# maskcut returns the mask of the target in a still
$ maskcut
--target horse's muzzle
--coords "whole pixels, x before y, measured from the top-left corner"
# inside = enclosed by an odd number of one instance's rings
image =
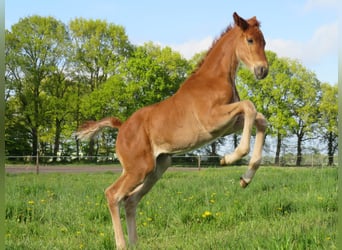
[[[267,76],[268,72],[268,67],[264,66],[256,66],[255,68],[254,66],[254,71],[255,77],[259,80],[263,79]]]

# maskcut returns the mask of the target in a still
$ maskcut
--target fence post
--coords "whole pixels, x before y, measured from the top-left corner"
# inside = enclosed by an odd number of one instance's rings
[[[198,169],[200,172],[201,168],[201,155],[198,155],[197,159],[198,161]]]
[[[37,149],[36,158],[36,173],[38,176],[39,172],[39,152]]]

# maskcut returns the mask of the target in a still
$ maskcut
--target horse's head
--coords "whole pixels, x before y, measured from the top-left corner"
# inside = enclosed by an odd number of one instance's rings
[[[243,19],[236,13],[234,13],[233,16],[236,28],[237,28],[240,35],[237,36],[236,54],[239,59],[252,71],[257,79],[262,79],[266,77],[268,73],[268,64],[264,49],[266,44],[264,38],[263,34],[259,28],[260,24],[255,17],[248,20]]]

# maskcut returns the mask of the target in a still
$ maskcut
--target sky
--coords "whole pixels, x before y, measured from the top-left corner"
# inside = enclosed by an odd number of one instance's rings
[[[5,0],[5,28],[10,30],[12,25],[18,22],[21,18],[34,15],[47,16],[52,16],[66,24],[73,19],[80,17],[88,19],[101,19],[125,27],[126,33],[133,44],[140,45],[146,42],[151,41],[162,46],[169,46],[183,55],[187,59],[191,58],[194,54],[208,49],[215,38],[219,37],[221,33],[229,24],[233,24],[232,14],[236,12],[242,17],[247,19],[256,16],[261,23],[261,28],[266,41],[266,49],[275,52],[280,57],[285,57],[298,60],[309,70],[314,72],[320,81],[336,85],[338,77],[338,0],[293,0],[279,1],[261,0],[257,1],[249,0],[234,1],[230,0],[142,0],[138,1],[128,0],[57,0],[53,1],[43,0]]]

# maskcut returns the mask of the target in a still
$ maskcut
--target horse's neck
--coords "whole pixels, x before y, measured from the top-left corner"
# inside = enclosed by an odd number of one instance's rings
[[[236,55],[235,50],[234,36],[230,33],[234,32],[230,30],[229,34],[224,34],[214,45],[206,57],[203,61],[200,67],[196,73],[201,74],[210,75],[214,77],[223,77],[227,79],[231,84],[234,84],[236,72],[239,63]]]
[[[221,93],[225,93],[227,94],[226,98],[224,102],[229,103],[240,101],[240,100],[235,84],[235,77],[239,62],[235,52],[235,45],[234,36],[225,36],[226,34],[217,41],[208,53],[201,65],[194,74],[182,87],[179,92],[182,92],[183,87],[190,86],[190,90],[194,83],[197,89],[200,85],[202,90],[205,90],[205,88],[213,88],[212,84],[218,85],[219,83],[222,88]],[[210,79],[210,85],[207,80],[202,81],[197,79]]]

